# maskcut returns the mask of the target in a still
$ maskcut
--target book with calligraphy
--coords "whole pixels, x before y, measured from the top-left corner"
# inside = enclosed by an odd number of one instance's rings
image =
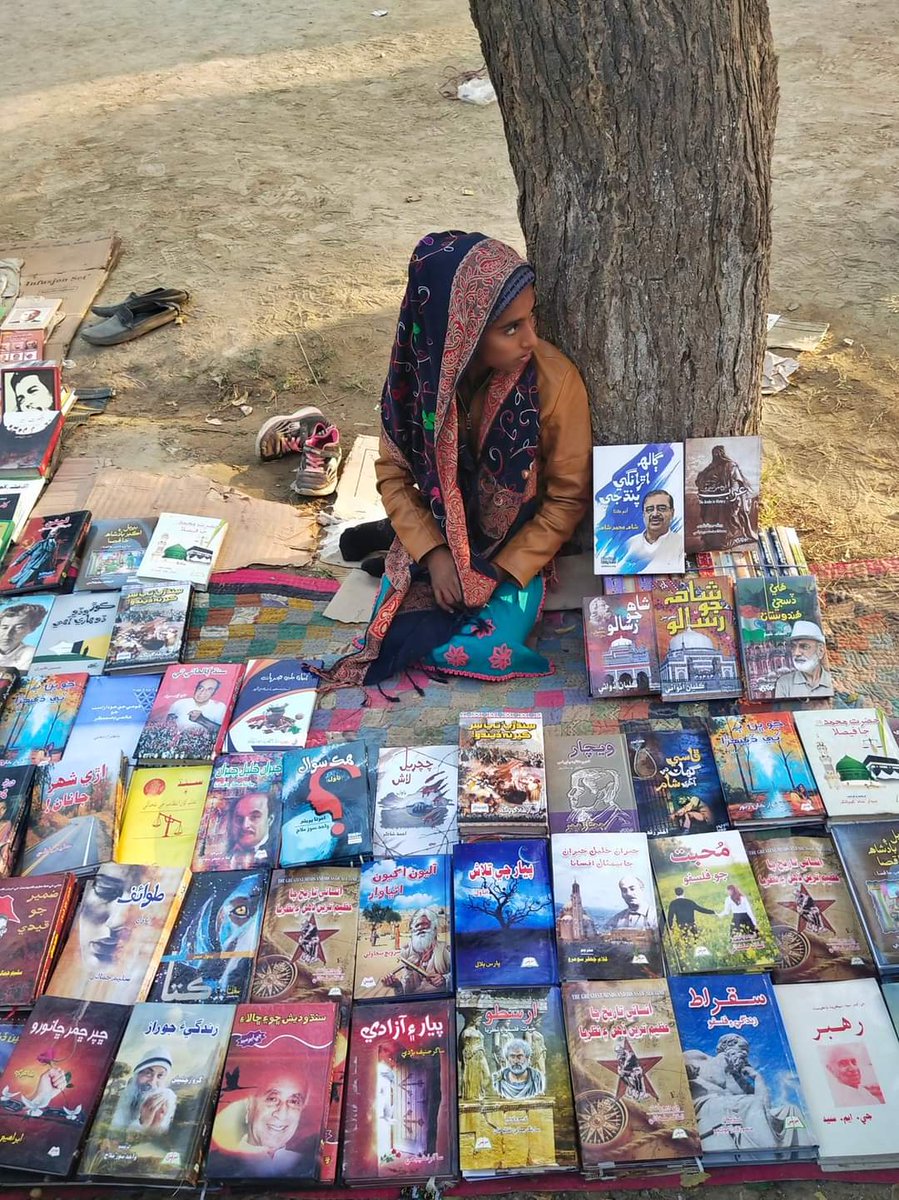
[[[457,994],[456,1009],[460,1166],[463,1177],[474,1178],[575,1169],[578,1165],[574,1112],[560,991],[557,987],[498,987],[486,989],[462,989]]]
[[[70,874],[58,874],[35,880],[16,877],[0,881],[0,990],[3,1008],[30,1007],[43,992],[68,928],[77,893],[75,878]]]
[[[548,821],[550,833],[620,833],[637,832],[639,825],[625,739],[617,732],[568,737],[548,732],[545,742]]]
[[[769,971],[778,964],[777,945],[739,832],[729,831],[649,840],[650,856],[664,918],[664,944],[670,974],[686,974],[731,971]]]
[[[685,549],[688,554],[710,551],[732,551],[753,546],[758,540],[758,515],[761,478],[761,438],[756,435],[712,438],[688,438],[685,443]]]
[[[229,752],[284,752],[304,747],[317,697],[318,676],[310,670],[308,661],[293,658],[281,659],[260,658],[249,660],[229,725],[224,748]]]
[[[10,876],[15,867],[24,838],[29,815],[36,770],[35,766],[0,767],[0,879]]]
[[[0,1020],[0,1074],[8,1062],[14,1048],[21,1036],[26,1018],[24,1015],[18,1015],[14,1019],[11,1015],[8,1019]]]
[[[74,744],[99,743],[116,745],[123,756],[129,759],[133,756],[160,684],[159,675],[122,675],[90,677],[72,729],[71,737]]]
[[[171,665],[167,667],[137,747],[136,756],[140,763],[184,761],[189,762],[211,762],[222,746],[229,717],[234,704],[244,669],[242,664],[226,664],[193,663]]]
[[[708,734],[701,728],[668,729],[651,722],[623,722],[621,727],[626,739],[640,827],[649,837],[702,834],[729,828],[725,805],[714,763]]]
[[[458,987],[478,987],[496,984],[537,986],[558,981],[552,893],[546,840],[515,841],[460,843],[453,850],[455,963]]]
[[[658,649],[650,594],[642,591],[629,594],[592,596],[583,600],[583,620],[589,692],[595,698],[627,698],[658,693],[660,689]]]
[[[657,641],[662,700],[681,701],[727,699],[738,697],[742,694],[733,602],[733,582],[725,576],[695,577],[681,578],[660,577],[653,582],[652,601]]]
[[[30,676],[42,676],[69,671],[84,671],[91,675],[99,675],[102,671],[107,655],[118,602],[117,593],[89,596],[74,594],[57,596],[42,633],[29,669]]]
[[[669,984],[698,1125],[704,1166],[720,1166],[746,1162],[771,1162],[814,1160],[817,1148],[795,1064],[770,979],[765,974],[748,977],[742,975],[702,976],[670,979]]]
[[[383,748],[379,751],[373,829],[373,852],[378,857],[399,857],[424,854],[449,854],[458,839],[457,811],[458,797],[458,746],[416,746],[396,748]]]
[[[191,584],[205,591],[228,530],[228,522],[215,517],[164,512],[159,515],[148,545],[136,574],[142,580],[168,580]]]
[[[347,1187],[378,1183],[426,1184],[430,1180],[452,1180],[458,1173],[455,1052],[455,1014],[452,1000],[422,999],[396,1004],[378,1004],[355,1009],[347,1065],[342,1172]]]
[[[744,672],[745,694],[748,700],[759,701],[831,697],[834,693],[821,617],[815,576],[741,578],[735,581],[735,595]]]
[[[130,1011],[125,1005],[46,996],[38,1000],[0,1077],[0,1166],[63,1177],[70,1173],[96,1108]]]
[[[123,518],[96,520],[92,523],[84,548],[82,559],[74,591],[115,591],[134,581],[156,523],[155,519]]]
[[[772,973],[775,983],[809,983],[866,977],[874,974],[873,959],[834,845],[829,836],[811,837],[786,832],[780,837],[742,837],[780,953],[778,968]]]
[[[295,751],[285,755],[283,764],[282,815],[280,862],[284,867],[325,862],[350,863],[369,858],[372,853],[372,816],[369,790],[367,750],[363,740]]]
[[[212,769],[210,765],[139,768],[132,773],[126,797],[120,830],[115,849],[115,861],[155,866],[190,867]]]
[[[593,447],[594,572],[598,575],[682,574],[684,570],[684,460],[682,442]]]
[[[841,821],[832,823],[830,829],[872,951],[879,975],[886,978],[899,976],[899,819],[861,822]]]
[[[361,874],[358,867],[322,866],[273,871],[265,907],[262,930],[251,986],[251,999],[256,1002],[288,1002],[351,997],[353,990]]]
[[[337,1015],[337,1024],[332,1046],[329,1098],[326,1108],[325,1123],[319,1149],[318,1164],[319,1183],[334,1184],[337,1178],[344,1100],[351,1006],[351,1000],[342,998],[334,1001]]]
[[[133,1008],[91,1128],[79,1168],[79,1177],[160,1182],[191,1185],[196,1182],[208,1135],[212,1110],[220,1081],[234,1013],[232,1006],[140,1003]]]
[[[136,583],[123,586],[110,640],[110,645],[104,669],[108,673],[161,673],[171,664],[179,662],[182,656],[190,607],[192,589],[190,584]]]
[[[462,712],[459,717],[460,752],[459,757],[458,829],[461,841],[546,836],[547,828],[543,726],[541,713],[510,712]]]
[[[0,574],[0,594],[52,591],[62,588],[68,580],[81,551],[90,523],[91,515],[87,510],[30,518],[26,524],[12,554],[5,559]]]
[[[868,819],[899,814],[899,749],[884,712],[873,708],[812,710],[794,713],[794,719],[828,815],[832,819]]]
[[[193,853],[192,870],[196,872],[220,871],[277,865],[281,817],[282,755],[272,753],[223,755],[216,758]]]
[[[65,748],[82,699],[89,676],[84,672],[51,675],[45,678],[25,678],[22,683],[10,696],[0,715],[0,758],[5,765],[43,765],[60,760]]]

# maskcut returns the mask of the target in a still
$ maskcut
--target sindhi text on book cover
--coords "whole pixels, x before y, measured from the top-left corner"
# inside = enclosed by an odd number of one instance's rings
[[[0,767],[0,879],[9,876],[14,869],[24,837],[30,807],[36,768],[32,766]]]
[[[733,602],[733,582],[724,576],[676,578],[664,577],[654,580],[652,594],[658,650],[662,700],[669,701],[707,700],[735,698],[742,694]]]
[[[651,596],[647,591],[619,595],[601,595],[585,598],[583,602],[583,616],[586,660],[590,695],[596,698],[624,698],[649,695],[660,691],[659,664]]]
[[[211,1135],[205,1173],[209,1179],[256,1179],[277,1178],[313,1182],[319,1181],[319,1158],[330,1094],[333,1044],[335,1040],[338,1006],[331,1002],[296,1004],[242,1004],[236,1009]]]
[[[308,662],[295,658],[279,659],[257,658],[248,661],[226,737],[225,748],[230,753],[284,752],[304,747],[317,696],[318,676],[310,670]]]
[[[137,747],[137,757],[139,762],[210,761],[220,750],[243,672],[243,664],[192,663],[171,665],[167,668]]]
[[[744,669],[746,698],[756,701],[831,697],[834,693],[822,624],[815,576],[741,578],[735,581],[735,594]]]
[[[857,709],[809,710],[794,713],[794,719],[828,815],[832,819],[865,819],[899,813],[899,749],[885,714],[874,707]]]
[[[452,1000],[424,999],[395,1004],[378,1004],[356,1009],[352,1026],[347,1067],[344,1131],[343,1176],[348,1186],[380,1182],[425,1184],[429,1179],[453,1179],[458,1169],[456,1114],[455,1015]]]
[[[546,734],[546,765],[548,820],[551,834],[584,832],[615,833],[636,832],[639,828],[635,800],[628,761],[627,745],[622,735],[601,733],[574,737]]]
[[[650,722],[622,722],[622,729],[627,741],[640,828],[651,837],[703,833],[730,827],[707,732],[698,728],[664,729]]]
[[[62,514],[30,518],[16,544],[15,552],[7,556],[0,577],[0,594],[55,590],[65,584],[83,544],[92,517],[86,510]]]
[[[42,679],[26,677],[9,698],[0,715],[0,758],[5,765],[45,765],[61,758],[82,699],[89,676],[83,672],[53,675]]]
[[[105,667],[107,672],[162,672],[169,665],[181,660],[192,590],[190,583],[136,583],[122,587]]]
[[[686,439],[685,446],[685,549],[688,554],[710,551],[731,551],[756,545],[758,537],[758,514],[761,477],[761,439],[757,436]]]
[[[880,974],[889,978],[899,977],[899,819],[875,821],[840,821],[832,823],[830,829]]]
[[[0,980],[2,984],[2,1003],[4,1008],[30,1007],[43,991],[66,932],[76,896],[74,875],[57,873],[35,880],[16,877],[0,881]]]
[[[133,755],[160,683],[159,676],[151,675],[95,676],[89,679],[71,734],[73,741],[86,743],[112,743],[118,746],[124,756],[130,759]]]
[[[156,522],[155,518],[149,519],[124,518],[95,520],[92,524],[85,545],[75,590],[116,591],[135,579],[135,573],[140,565]]]
[[[368,780],[368,758],[364,741],[356,741],[295,751],[285,755],[283,764],[282,819],[280,860],[282,867],[326,862],[351,863],[370,857],[372,852],[372,819]]]
[[[139,578],[147,580],[170,580],[189,583],[205,590],[227,533],[228,523],[220,518],[196,515],[165,513],[159,515],[147,548],[137,572]]]
[[[382,748],[379,752],[373,830],[373,851],[377,857],[400,857],[423,854],[449,854],[458,839],[457,811],[458,795],[458,746],[416,746],[412,747]]]
[[[282,755],[263,753],[259,754],[232,754],[219,756],[215,761],[194,850],[192,868],[194,872],[220,871],[277,865],[281,818]]]
[[[682,443],[657,443],[593,447],[593,468],[594,571],[596,575],[682,574],[684,570],[684,484]]]
[[[543,727],[540,713],[506,712],[464,712],[459,715],[459,796],[458,821],[460,838],[464,841],[510,837],[545,836],[547,831]]]
[[[31,676],[52,674],[67,671],[85,671],[92,676],[101,674],[108,652],[119,597],[114,593],[88,596],[81,594],[58,595],[55,599],[49,618],[44,627],[29,669]]]
[[[189,867],[191,862],[212,768],[208,765],[139,768],[133,771],[128,788],[120,830],[115,849],[115,861],[148,865]]]

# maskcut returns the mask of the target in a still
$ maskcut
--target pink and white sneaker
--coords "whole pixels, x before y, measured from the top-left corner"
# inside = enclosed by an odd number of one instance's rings
[[[327,421],[323,413],[316,406],[306,406],[291,414],[274,416],[263,423],[256,436],[255,447],[256,455],[263,461],[273,461],[292,453],[301,454],[306,441],[318,426]]]
[[[339,467],[342,457],[339,432],[336,426],[321,420],[302,446],[300,465],[290,486],[292,491],[301,496],[326,496],[335,492]]]

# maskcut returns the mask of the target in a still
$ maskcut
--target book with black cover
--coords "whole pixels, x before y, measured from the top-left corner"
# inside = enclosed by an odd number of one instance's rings
[[[191,585],[186,583],[142,583],[125,585],[122,590],[104,670],[109,673],[138,673],[161,672],[170,664],[179,662],[182,655],[192,591]]]

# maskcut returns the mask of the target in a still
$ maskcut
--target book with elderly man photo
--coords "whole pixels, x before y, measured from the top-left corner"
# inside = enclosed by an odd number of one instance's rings
[[[815,576],[807,576],[739,578],[735,582],[735,598],[742,651],[746,699],[755,701],[824,698],[833,696],[834,692],[820,610]]]

